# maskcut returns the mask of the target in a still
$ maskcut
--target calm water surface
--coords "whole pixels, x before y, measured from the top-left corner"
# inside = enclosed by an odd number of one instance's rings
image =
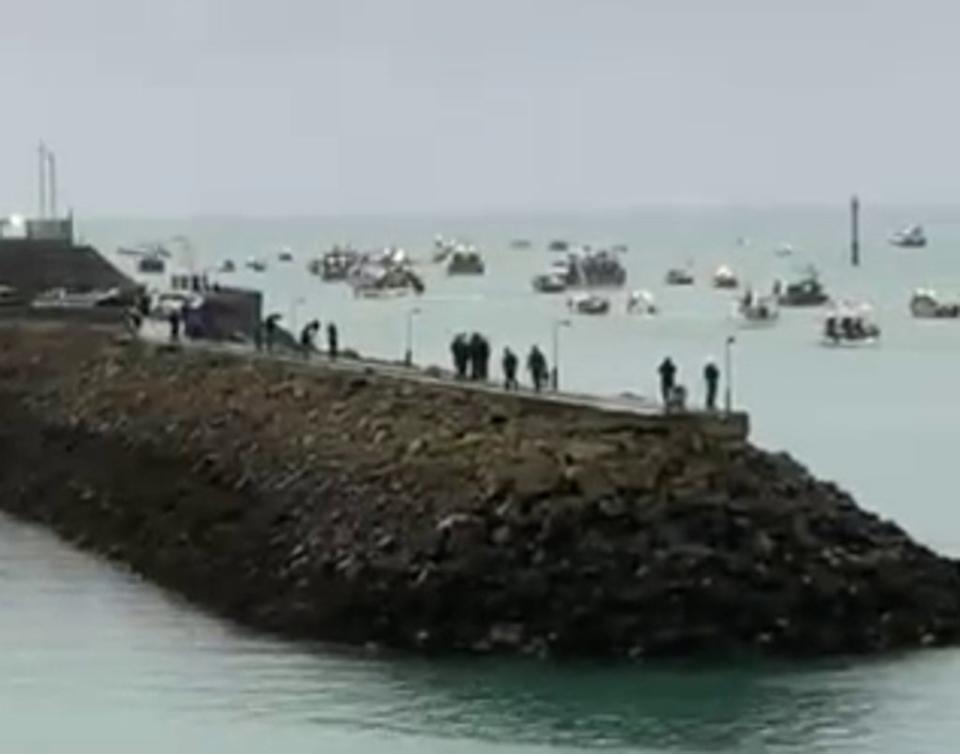
[[[429,293],[418,303],[415,344],[418,361],[447,363],[447,342],[459,330],[480,329],[524,352],[535,341],[548,348],[552,322],[566,315],[563,299],[532,295],[528,279],[551,260],[541,246],[553,236],[594,243],[628,242],[631,286],[653,289],[664,312],[655,320],[627,317],[618,296],[611,317],[575,320],[561,335],[561,364],[565,386],[596,393],[654,392],[656,363],[668,352],[677,359],[696,395],[703,359],[720,355],[724,336],[737,333],[735,394],[753,414],[755,440],[768,447],[788,450],[855,493],[862,504],[899,521],[921,540],[941,550],[960,555],[960,516],[954,507],[956,476],[952,473],[960,416],[955,384],[960,365],[960,323],[910,320],[905,307],[912,287],[932,284],[944,293],[960,292],[960,211],[932,208],[886,208],[867,212],[864,268],[853,272],[844,262],[845,215],[842,209],[669,210],[601,216],[433,219],[88,221],[83,233],[104,248],[183,233],[191,238],[198,252],[180,262],[201,269],[229,256],[241,263],[251,254],[270,257],[270,269],[262,275],[240,270],[235,280],[264,289],[269,306],[296,324],[314,316],[340,323],[345,344],[379,356],[401,356],[409,301],[354,302],[343,287],[326,285],[304,273],[305,259],[339,239],[365,246],[397,242],[426,259],[434,232],[468,236],[486,252],[489,273],[485,278],[446,280],[440,269],[425,267]],[[878,661],[754,667],[543,665],[515,661],[439,662],[367,656],[330,648],[292,645],[239,632],[100,562],[67,549],[45,533],[0,519],[0,751],[168,752],[373,751],[463,752],[612,749],[628,751],[953,751],[960,731],[960,652],[925,652]],[[701,284],[690,290],[666,290],[661,284],[666,267],[692,259],[702,281],[723,261],[759,287],[814,260],[832,293],[871,300],[885,333],[878,348],[838,351],[819,347],[817,313],[787,311],[774,329],[740,330],[730,316],[732,297]],[[913,220],[926,222],[933,244],[925,251],[903,252],[884,245],[887,232]],[[792,260],[777,259],[771,249],[787,240],[800,250]],[[512,237],[530,237],[538,246],[529,252],[507,250]],[[279,245],[293,246],[298,260],[286,266],[274,260]]]

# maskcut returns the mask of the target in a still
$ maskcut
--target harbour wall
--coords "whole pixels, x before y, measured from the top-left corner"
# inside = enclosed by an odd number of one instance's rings
[[[836,486],[817,480],[791,458],[756,449],[746,439],[747,425],[701,415],[671,416],[618,412],[399,378],[373,368],[337,370],[139,343],[108,330],[74,325],[0,325],[0,507],[50,527],[68,540],[123,564],[215,612],[282,635],[421,651],[641,657],[684,654],[815,654],[876,651],[954,643],[960,638],[960,568],[917,543],[895,525],[863,510]]]

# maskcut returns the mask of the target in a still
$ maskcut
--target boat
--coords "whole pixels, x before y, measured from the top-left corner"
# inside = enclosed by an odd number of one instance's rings
[[[565,276],[561,273],[555,272],[549,272],[534,276],[532,283],[533,288],[536,292],[543,293],[561,293],[567,291],[567,285]]]
[[[166,262],[161,256],[149,254],[139,258],[137,265],[137,272],[144,274],[163,274],[166,269]]]
[[[278,261],[288,263],[294,260],[293,254],[291,250],[287,248],[282,248],[278,253]]]
[[[227,259],[222,261],[218,268],[219,272],[224,273],[232,273],[236,270],[236,266],[232,259]]]
[[[759,295],[749,288],[737,303],[737,313],[744,321],[754,324],[771,324],[777,321],[779,317],[779,304],[775,295]]]
[[[334,246],[332,250],[325,252],[319,259],[313,259],[308,262],[308,271],[312,274],[320,276],[325,282],[334,282],[346,280],[352,269],[362,260],[359,252],[350,247]]]
[[[916,318],[960,318],[960,302],[943,302],[933,289],[918,289],[913,292],[909,304],[911,315]]]
[[[877,342],[881,333],[880,329],[872,317],[872,309],[866,304],[845,303],[833,310],[825,317],[823,326],[822,341],[824,345],[833,346],[857,346],[873,344]]]
[[[816,269],[809,266],[798,279],[784,286],[781,281],[777,281],[774,286],[774,295],[781,306],[795,307],[810,306],[819,306],[829,302],[830,298],[819,279]]]
[[[720,289],[733,289],[739,286],[738,278],[730,267],[722,264],[714,273],[713,278],[713,287]]]
[[[793,255],[795,251],[794,247],[788,243],[784,242],[775,247],[774,252],[775,256],[783,258],[788,257]]]
[[[565,252],[569,251],[570,245],[568,241],[557,239],[551,241],[548,245],[548,250],[554,252]]]
[[[910,225],[893,234],[890,239],[890,243],[895,246],[903,248],[924,248],[927,244],[927,239],[921,225]]]
[[[658,313],[658,309],[653,294],[646,290],[635,290],[630,293],[627,299],[626,310],[627,314],[654,315]]]
[[[616,254],[605,250],[591,250],[587,246],[575,253],[569,254],[565,260],[559,261],[554,264],[555,270],[565,276],[568,287],[585,288],[614,287],[622,287],[627,282],[627,273]]]
[[[577,294],[568,299],[567,305],[570,310],[579,314],[590,315],[600,315],[607,314],[610,309],[610,302],[608,298],[595,294],[589,294],[584,293]]]
[[[391,247],[377,253],[364,255],[348,270],[347,277],[355,296],[367,298],[384,298],[408,295],[412,293],[419,295],[425,291],[423,280],[413,270],[405,252],[401,249]]]
[[[616,254],[623,254],[628,253],[629,249],[628,244],[616,244],[611,247],[611,251]]]
[[[457,248],[449,257],[446,270],[448,275],[483,275],[485,271],[485,265],[482,257],[473,247]]]
[[[246,267],[251,270],[257,272],[261,272],[265,271],[267,266],[265,261],[261,259],[252,257],[246,261]]]
[[[676,286],[685,286],[694,284],[694,276],[692,272],[685,268],[672,268],[666,273],[665,281],[667,285]]]
[[[532,248],[532,243],[526,239],[515,239],[510,242],[510,248],[516,250],[524,250]]]

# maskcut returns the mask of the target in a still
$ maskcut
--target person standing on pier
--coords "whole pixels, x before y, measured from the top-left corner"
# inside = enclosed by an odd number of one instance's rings
[[[170,338],[171,342],[178,342],[180,338],[181,318],[179,311],[173,309],[168,315],[168,321],[170,329]]]
[[[502,361],[502,367],[504,375],[504,386],[507,391],[519,389],[519,384],[517,378],[518,358],[509,347],[505,347],[503,352]]]
[[[489,377],[490,345],[488,340],[480,334],[477,346],[478,349],[476,354],[478,377],[479,381],[487,381]]]
[[[677,368],[670,357],[666,357],[660,365],[658,369],[660,380],[661,397],[664,405],[668,404],[676,383]]]
[[[467,375],[468,364],[470,359],[470,348],[465,335],[460,332],[454,339],[451,345],[451,352],[454,364],[456,377],[461,380],[466,379]]]
[[[715,411],[720,377],[720,371],[714,360],[710,358],[705,365],[703,374],[705,383],[706,393],[706,409],[709,411]]]
[[[321,327],[319,320],[313,320],[306,325],[302,330],[300,336],[300,346],[303,357],[308,359],[315,349],[315,338]]]
[[[541,392],[544,385],[546,384],[548,372],[548,364],[543,354],[535,344],[529,353],[527,361],[527,366],[530,373],[534,388],[537,393]]]
[[[471,337],[468,344],[468,361],[469,365],[470,379],[474,381],[480,381],[482,378],[482,361],[483,341],[482,336],[478,333],[474,332]]]
[[[268,353],[272,352],[279,326],[279,322],[281,315],[274,313],[267,317],[264,324],[265,344]]]
[[[332,322],[327,325],[327,335],[328,355],[331,360],[336,360],[338,356],[339,344],[338,327]]]

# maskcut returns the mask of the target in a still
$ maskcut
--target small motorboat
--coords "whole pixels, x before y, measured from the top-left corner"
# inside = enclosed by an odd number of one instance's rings
[[[578,294],[569,298],[567,304],[568,308],[575,313],[587,315],[602,315],[608,313],[611,306],[608,298],[595,294]]]
[[[738,315],[746,322],[753,324],[771,324],[777,321],[779,317],[779,304],[776,297],[772,294],[767,296],[757,295],[753,290],[748,289],[743,297],[738,301],[737,310]]]
[[[833,346],[856,346],[873,344],[877,342],[881,333],[880,329],[872,317],[872,310],[869,305],[845,303],[832,311],[824,318],[822,341],[824,345]]]
[[[910,225],[892,235],[890,239],[890,243],[895,246],[903,248],[924,248],[927,244],[927,239],[921,225]]]
[[[533,246],[530,241],[526,239],[515,239],[510,242],[510,248],[516,250],[524,250],[529,249]]]
[[[557,239],[552,241],[548,245],[548,250],[554,252],[565,252],[569,251],[570,245],[568,241]]]
[[[532,279],[532,284],[534,291],[541,293],[561,293],[567,290],[567,283],[566,276],[559,272],[550,272],[537,275]]]
[[[912,316],[916,318],[931,318],[935,319],[946,318],[960,318],[960,301],[946,302],[942,301],[933,289],[918,289],[913,292],[910,301],[910,311]]]
[[[672,268],[666,273],[665,281],[667,285],[676,286],[687,286],[694,284],[694,275],[689,269],[683,268]]]
[[[222,273],[231,273],[235,272],[236,268],[234,261],[230,259],[225,259],[227,260],[223,260],[219,266],[218,271]]]
[[[483,275],[485,271],[485,266],[482,256],[471,246],[457,248],[449,257],[446,270],[448,275]]]
[[[257,272],[261,272],[265,271],[267,266],[265,261],[261,259],[252,257],[246,261],[246,267],[251,270]]]
[[[777,281],[774,285],[773,293],[781,306],[795,307],[818,306],[828,303],[830,298],[819,279],[816,269],[812,267],[808,267],[800,278],[784,286],[781,281]]]
[[[285,247],[278,252],[278,261],[288,263],[294,261],[294,257],[292,251],[288,248]]]
[[[713,287],[719,289],[736,289],[739,285],[738,278],[730,267],[726,265],[722,265],[714,272],[713,279]]]
[[[611,246],[611,252],[615,254],[624,254],[628,253],[629,249],[628,245],[623,243]]]
[[[627,299],[626,310],[627,314],[654,315],[658,313],[658,309],[653,294],[646,290],[635,290],[630,293]]]

